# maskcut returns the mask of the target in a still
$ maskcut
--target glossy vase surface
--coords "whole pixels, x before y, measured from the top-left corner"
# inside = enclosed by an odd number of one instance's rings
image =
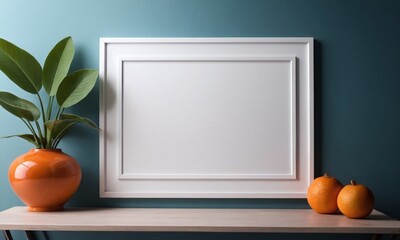
[[[9,180],[12,187],[17,196],[28,206],[28,210],[37,212],[54,211],[58,211],[63,209],[63,205],[71,198],[78,188],[82,177],[81,168],[75,159],[64,153],[59,149],[31,149],[31,150],[15,159],[11,164],[9,170]]]

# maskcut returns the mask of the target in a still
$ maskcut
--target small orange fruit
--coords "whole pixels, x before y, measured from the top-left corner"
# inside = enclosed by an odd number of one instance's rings
[[[365,186],[360,184],[356,184],[355,180],[351,180],[351,184],[344,187],[338,196],[337,201],[338,206],[340,211],[346,216],[350,218],[364,218],[370,215],[374,207],[375,200],[372,191]]]
[[[343,186],[337,179],[332,177],[325,173],[324,175],[315,179],[310,185],[307,192],[307,200],[310,207],[318,213],[329,214],[337,212],[338,208],[337,203],[337,197]]]

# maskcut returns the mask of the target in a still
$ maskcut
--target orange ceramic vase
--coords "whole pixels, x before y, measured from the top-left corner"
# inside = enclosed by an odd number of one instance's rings
[[[62,210],[65,203],[71,198],[78,188],[81,180],[81,168],[75,159],[64,153],[59,149],[31,149],[31,150],[15,159],[10,166],[9,171],[9,180],[13,189],[16,194],[28,207],[29,211],[39,212],[54,211]]]

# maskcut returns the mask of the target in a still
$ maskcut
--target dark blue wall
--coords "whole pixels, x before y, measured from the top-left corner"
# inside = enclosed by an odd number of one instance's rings
[[[400,219],[400,190],[398,176],[400,165],[400,92],[400,26],[400,1],[394,0],[189,0],[0,0],[0,36],[31,52],[42,64],[48,52],[57,41],[69,34],[73,37],[77,51],[73,68],[98,68],[98,42],[100,37],[315,37],[315,145],[316,175],[328,172],[346,184],[351,178],[370,187],[376,196],[376,209]],[[160,207],[199,207],[292,208],[307,208],[306,200],[250,200],[166,199],[100,199],[98,192],[99,170],[99,158],[98,134],[94,131],[78,127],[62,144],[63,150],[78,159],[83,169],[84,177],[80,189],[68,205],[75,206]],[[145,233],[141,234],[91,233],[50,233],[51,239],[131,239],[186,239],[264,239],[268,237],[275,239],[299,237],[293,235],[237,234],[173,234]],[[24,142],[9,139],[0,141],[0,210],[21,204],[10,188],[7,179],[8,164],[16,157],[31,147]],[[93,119],[98,120],[98,85],[84,102],[72,110]],[[24,126],[4,111],[0,109],[0,136],[26,132]],[[0,89],[21,93],[4,75],[0,75]],[[342,239],[349,236],[335,236],[319,235],[315,239]],[[301,235],[305,239],[312,237]],[[357,236],[361,239],[369,236]]]

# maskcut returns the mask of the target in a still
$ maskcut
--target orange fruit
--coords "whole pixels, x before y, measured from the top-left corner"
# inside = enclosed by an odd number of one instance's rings
[[[325,173],[324,175],[313,180],[308,189],[307,194],[307,200],[310,207],[318,213],[329,214],[337,212],[338,208],[337,203],[337,197],[343,186],[337,179],[332,177]]]
[[[337,203],[340,211],[346,216],[350,218],[364,218],[368,216],[372,211],[374,207],[375,198],[371,190],[365,186],[357,183],[351,179],[351,184],[344,187],[339,194],[337,199]]]

